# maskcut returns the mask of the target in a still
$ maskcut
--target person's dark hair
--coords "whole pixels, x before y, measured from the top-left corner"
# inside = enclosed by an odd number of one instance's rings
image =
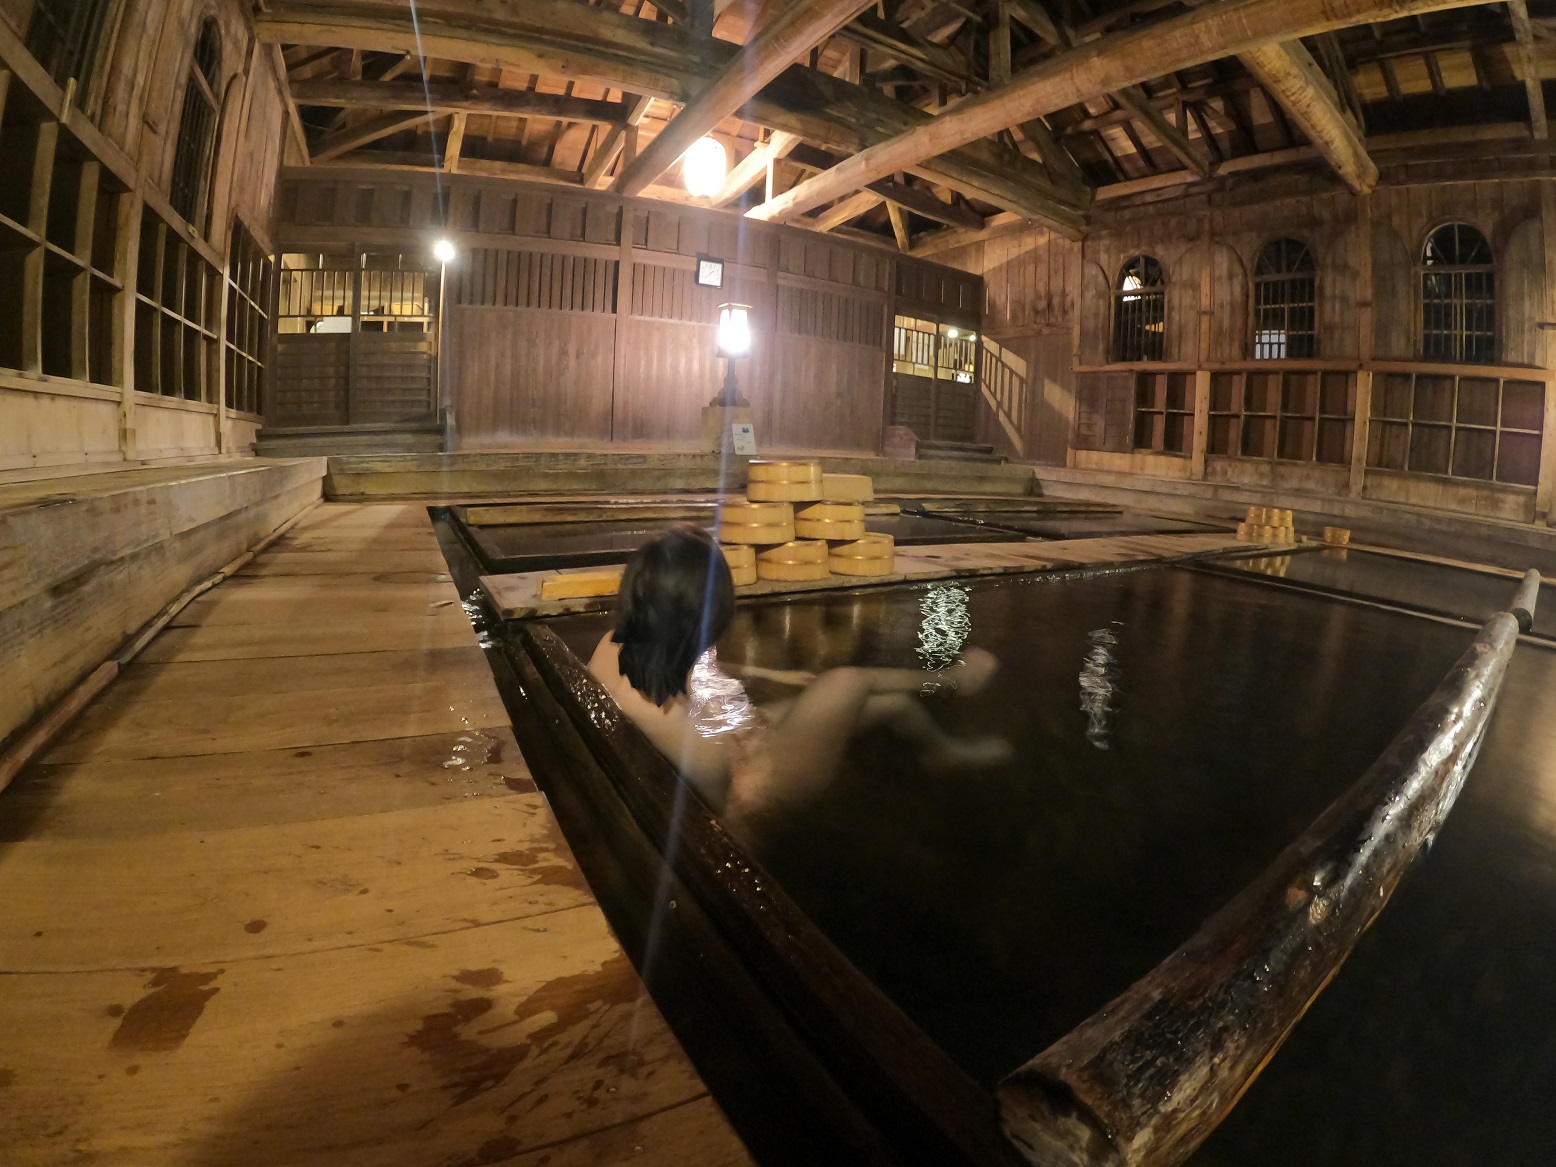
[[[682,524],[644,544],[628,561],[619,592],[612,640],[619,645],[619,669],[635,689],[659,707],[685,691],[689,674],[698,657],[726,631],[733,613],[734,593],[730,569],[711,536],[705,530]]]

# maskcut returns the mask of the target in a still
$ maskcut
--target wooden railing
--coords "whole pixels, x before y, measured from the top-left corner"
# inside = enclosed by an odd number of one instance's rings
[[[1263,873],[1161,965],[1058,1042],[1002,1080],[997,1091],[1005,1133],[1031,1162],[1046,1167],[1171,1167],[1186,1160],[1226,1115],[1332,977],[1387,901],[1401,877],[1440,829],[1477,755],[1517,638],[1531,626],[1541,577],[1529,571],[1507,610],[1490,618],[1465,654],[1374,765]]]

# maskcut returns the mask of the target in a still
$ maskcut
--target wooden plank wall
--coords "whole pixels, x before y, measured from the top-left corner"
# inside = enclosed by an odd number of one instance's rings
[[[275,176],[282,153],[283,97],[268,54],[259,51],[246,6],[237,0],[150,0],[110,6],[93,77],[70,100],[24,48],[29,3],[0,6],[0,105],[5,107],[0,156],[12,161],[24,139],[39,165],[8,171],[7,186],[21,189],[21,204],[41,208],[36,225],[18,220],[41,238],[53,196],[79,191],[79,205],[97,211],[80,252],[93,273],[76,281],[90,308],[67,303],[64,284],[43,269],[0,262],[0,349],[11,356],[0,360],[0,471],[38,472],[71,466],[246,450],[260,419],[226,407],[219,340],[207,400],[191,401],[137,391],[136,289],[147,284],[138,269],[147,250],[138,245],[143,222],[168,220],[214,273],[223,272],[235,217],[267,251]],[[184,226],[167,204],[181,106],[195,39],[207,14],[217,21],[221,44],[216,91],[222,98],[207,222]],[[225,279],[212,278],[212,294],[222,299],[211,325],[217,338],[225,336]],[[58,326],[62,314],[77,316],[68,333]]]
[[[893,313],[915,314],[981,328],[983,283],[968,273],[805,230],[758,223],[727,213],[559,187],[462,176],[442,177],[443,204],[431,177],[339,167],[284,170],[276,238],[283,251],[336,244],[423,250],[447,206],[447,231],[460,253],[449,269],[444,311],[443,402],[451,411],[460,449],[611,443],[690,447],[699,439],[701,410],[720,388],[725,370],[714,352],[718,307],[732,301],[752,308],[753,352],[736,366],[740,391],[750,401],[759,444],[767,448],[871,452],[880,449]],[[700,255],[725,262],[723,288],[698,287],[693,276]]]
[[[1125,366],[1110,365],[1112,288],[1124,261],[1142,252],[1156,257],[1166,273],[1164,363],[1194,375],[1197,397],[1208,393],[1209,372],[1252,360],[1252,278],[1259,249],[1271,239],[1290,236],[1307,244],[1317,264],[1318,364],[1359,370],[1357,441],[1364,443],[1373,362],[1420,362],[1419,259],[1428,233],[1447,222],[1469,222],[1489,239],[1496,261],[1497,365],[1530,368],[1530,379],[1551,382],[1551,362],[1539,324],[1549,315],[1547,239],[1553,180],[1521,176],[1455,181],[1399,181],[1361,199],[1320,180],[1285,181],[1209,195],[1161,198],[1125,208],[1101,206],[1084,243],[1070,243],[1040,230],[1012,229],[943,253],[945,261],[985,278],[987,335],[1029,366],[1022,443],[1031,461],[1310,490],[1349,493],[1524,519],[1549,510],[1527,489],[1367,469],[1364,450],[1349,475],[1329,467],[1265,460],[1205,458],[1203,432],[1194,452],[1176,458],[1133,450],[1134,383]],[[987,382],[981,432],[1008,454],[1017,454],[989,401],[997,387]],[[1539,497],[1556,500],[1556,459],[1548,458]]]

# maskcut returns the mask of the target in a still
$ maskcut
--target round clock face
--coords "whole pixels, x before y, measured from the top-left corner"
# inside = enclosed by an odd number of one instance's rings
[[[722,287],[723,264],[714,261],[703,260],[699,262],[698,283],[705,286]]]

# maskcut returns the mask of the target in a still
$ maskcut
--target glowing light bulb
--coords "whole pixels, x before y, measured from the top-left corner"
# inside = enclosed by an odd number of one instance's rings
[[[456,252],[453,243],[446,239],[439,239],[434,243],[433,252],[435,259],[442,263],[449,263],[455,258]]]
[[[947,338],[954,340],[959,337],[959,330],[955,328],[949,328],[947,331]]]
[[[728,169],[727,151],[721,143],[710,137],[703,137],[693,144],[682,157],[682,169],[683,181],[688,193],[695,197],[711,197],[719,192],[725,180]]]
[[[720,307],[717,335],[717,354],[724,357],[744,357],[750,350],[752,341],[748,305],[728,304]]]

